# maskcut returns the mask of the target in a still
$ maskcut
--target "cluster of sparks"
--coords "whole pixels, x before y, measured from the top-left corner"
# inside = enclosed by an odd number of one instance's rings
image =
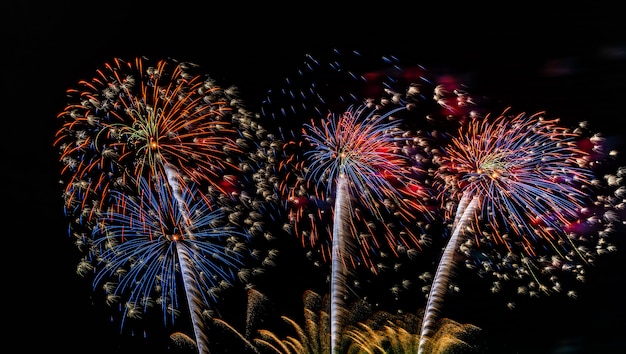
[[[467,236],[459,247],[459,252],[467,256],[466,265],[483,276],[493,278],[491,291],[500,292],[504,283],[510,280],[525,280],[514,288],[517,294],[531,297],[553,293],[565,293],[571,297],[577,297],[575,287],[569,288],[572,280],[584,283],[587,266],[593,265],[599,255],[610,253],[617,249],[611,236],[624,227],[623,185],[624,169],[617,166],[617,151],[608,149],[602,135],[590,131],[586,121],[572,128],[564,127],[557,119],[546,119],[544,114],[513,114],[506,111],[497,117],[471,121],[469,125],[461,128],[458,135],[452,139],[445,154],[436,160],[441,164],[436,173],[448,198],[459,199],[463,196],[478,196],[479,200],[472,224],[465,229]]]
[[[349,71],[334,59],[327,65],[309,56],[298,83],[290,79],[287,88],[270,93],[259,115],[247,111],[234,88],[223,89],[192,64],[168,59],[151,64],[143,57],[129,63],[118,59],[100,69],[92,80],[79,82],[79,89],[67,90],[71,103],[57,116],[61,123],[55,142],[60,154],[64,207],[75,244],[85,253],[76,270],[82,275],[94,274],[94,288],[103,287],[105,300],[112,305],[124,298],[123,315],[136,318],[159,302],[166,322],[179,314],[179,308],[189,308],[195,328],[214,313],[210,304],[219,300],[219,294],[240,281],[249,292],[266,267],[275,265],[279,251],[271,241],[282,238],[298,239],[305,253],[322,273],[336,270],[322,267],[340,256],[346,276],[328,280],[352,288],[386,282],[392,296],[415,290],[437,300],[452,287],[446,267],[423,269],[441,260],[438,247],[452,234],[455,257],[463,256],[465,268],[484,278],[493,278],[491,291],[501,293],[509,281],[517,295],[532,296],[563,293],[575,298],[576,291],[570,280],[583,281],[587,267],[600,255],[617,250],[611,237],[624,227],[624,170],[600,134],[592,133],[586,122],[572,128],[542,114],[514,114],[508,107],[495,117],[464,86],[429,76],[423,67],[402,67],[394,57],[385,57],[382,70]],[[199,352],[208,352],[206,334],[195,332]],[[337,252],[332,246],[340,237],[346,247]],[[411,300],[421,305],[423,295]],[[361,289],[363,298],[370,296],[367,289]],[[437,282],[445,288],[433,291]]]
[[[214,315],[213,302],[237,282],[251,286],[255,275],[263,273],[279,253],[269,242],[281,228],[268,226],[278,210],[269,183],[261,174],[265,161],[271,154],[266,131],[244,107],[235,88],[223,89],[193,64],[170,59],[151,62],[143,57],[132,62],[116,59],[104,65],[91,80],[79,82],[79,89],[67,90],[70,102],[58,116],[61,123],[54,144],[59,148],[65,212],[68,218],[69,232],[84,255],[76,269],[80,275],[95,273],[93,289],[103,289],[103,296],[109,304],[120,303],[124,317],[139,318],[156,303],[161,304],[165,320],[175,318],[183,307],[192,312],[198,346],[204,340],[199,329],[203,317]],[[183,302],[179,301],[178,292],[181,288],[185,294]]]
[[[418,124],[417,120],[407,119],[407,106],[415,107],[429,104],[430,100],[415,84],[401,100],[394,89],[415,79],[424,85],[428,85],[423,68],[409,69],[394,66],[398,59],[384,57],[381,71],[361,72],[348,70],[340,60],[331,60],[329,65],[308,56],[304,68],[298,71],[299,77],[290,79],[286,88],[270,93],[261,115],[281,126],[290,127],[295,122],[303,122],[291,129],[282,128],[286,143],[279,170],[284,184],[282,195],[286,201],[293,230],[315,265],[322,267],[331,263],[334,215],[338,179],[345,177],[348,181],[348,238],[352,247],[350,252],[344,252],[345,262],[353,270],[379,275],[391,266],[385,262],[391,258],[414,258],[430,243],[430,210],[433,200],[422,177],[426,175],[427,158],[422,139],[415,133],[406,129],[407,124]],[[357,277],[350,283],[355,289],[365,282]],[[352,52],[346,60],[358,60],[359,54]],[[312,87],[320,90],[306,90],[301,88]]]
[[[303,304],[302,320],[283,315],[277,316],[272,310],[272,300],[262,293],[252,288],[247,293],[245,331],[218,318],[214,318],[210,329],[220,333],[221,342],[215,344],[215,348],[218,352],[233,351],[260,354],[291,354],[302,353],[319,354],[331,352],[329,333],[331,315],[329,298],[307,289],[300,299]],[[418,315],[410,313],[393,313],[385,311],[377,311],[369,302],[362,300],[355,300],[344,309],[350,314],[344,318],[344,328],[339,345],[341,353],[365,354],[370,353],[382,354],[387,353],[400,354],[416,352],[419,344],[419,335],[416,331],[421,320]],[[481,329],[475,325],[459,323],[448,318],[443,318],[438,321],[429,350],[433,353],[481,353],[484,348],[472,342],[481,336]],[[193,340],[184,334],[178,332],[171,335],[170,339],[174,346],[181,349],[194,347]],[[266,328],[270,319],[279,320],[288,327],[286,334]]]
[[[361,262],[375,272],[376,265],[372,264],[370,254],[378,252],[381,248],[380,242],[386,242],[388,249],[397,253],[397,248],[404,249],[420,248],[418,235],[409,229],[402,233],[402,237],[398,237],[389,225],[375,225],[367,220],[364,215],[371,215],[373,220],[384,220],[383,214],[391,215],[409,225],[415,214],[427,212],[421,201],[429,199],[412,172],[409,157],[398,152],[397,142],[407,139],[401,136],[396,136],[400,131],[398,121],[389,120],[393,113],[379,114],[373,109],[361,106],[361,109],[349,110],[337,117],[330,117],[304,126],[303,135],[310,147],[304,154],[307,163],[302,165],[304,177],[317,200],[327,201],[336,198],[336,183],[341,178],[349,179],[348,190],[351,198],[349,220],[351,221],[350,234],[358,236],[356,240],[360,247],[353,252],[355,256],[350,263],[354,266]],[[311,229],[315,230],[317,220],[324,218],[319,213],[314,217],[310,215],[303,216],[302,196],[294,194],[289,199],[296,201],[297,219],[308,217],[311,221]],[[314,233],[302,233],[310,238],[302,243],[313,246],[321,236]],[[359,231],[358,223],[364,223],[366,232]],[[325,257],[330,259],[330,253],[326,250]],[[380,241],[376,234],[384,236]],[[336,214],[331,210],[330,216]]]

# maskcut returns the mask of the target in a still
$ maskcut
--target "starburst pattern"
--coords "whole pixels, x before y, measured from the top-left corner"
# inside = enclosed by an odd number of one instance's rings
[[[375,256],[418,254],[429,232],[428,217],[420,213],[430,207],[431,200],[426,183],[429,156],[420,145],[422,137],[408,129],[427,121],[424,116],[432,109],[425,87],[420,91],[420,84],[408,85],[414,80],[430,86],[422,67],[402,68],[395,57],[383,57],[380,65],[369,71],[361,67],[344,66],[344,60],[359,63],[360,53],[352,52],[344,56],[336,50],[328,63],[309,56],[298,77],[290,78],[286,88],[271,91],[263,107],[263,117],[274,119],[281,130],[283,145],[282,156],[278,156],[275,172],[281,181],[280,190],[291,212],[289,230],[298,236],[314,262],[319,265],[330,263],[333,217],[338,177],[343,174],[349,179],[348,187],[350,203],[349,234],[354,241],[355,252],[346,254],[347,264],[356,265],[378,274],[383,266]],[[400,92],[406,88],[406,94],[395,93]]]
[[[509,232],[522,236],[522,245],[532,257],[534,240],[540,237],[549,241],[556,239],[550,234],[558,234],[577,218],[580,209],[585,205],[591,183],[595,176],[589,165],[588,153],[582,149],[575,133],[559,126],[557,121],[546,120],[540,115],[520,115],[513,117],[502,115],[494,119],[474,120],[460,131],[457,137],[453,138],[441,161],[445,169],[440,170],[440,175],[459,177],[455,183],[462,192],[469,196],[479,196],[480,202],[477,209],[485,212],[487,226],[499,233],[496,242],[505,242],[501,236]]]
[[[481,263],[481,267],[491,267],[494,276],[509,269],[517,269],[513,277],[528,279],[540,293],[554,292],[555,274],[563,271],[575,277],[580,269],[593,264],[597,256],[614,250],[611,236],[622,227],[624,215],[621,206],[620,190],[623,186],[623,169],[601,135],[590,130],[587,123],[581,123],[578,127],[570,128],[555,119],[546,119],[543,113],[510,115],[508,111],[498,117],[473,122],[461,130],[439,161],[442,167],[438,172],[441,181],[445,183],[444,191],[454,198],[467,199],[477,195],[479,201],[472,219],[472,225],[463,231],[468,233],[459,249],[467,255],[484,256],[492,251],[501,254],[496,258],[488,257],[484,259],[494,263]]]
[[[407,139],[401,136],[400,121],[393,119],[393,111],[386,114],[377,115],[375,110],[362,107],[342,113],[338,116],[332,116],[321,122],[305,125],[303,135],[311,147],[304,154],[307,161],[304,178],[311,183],[318,199],[323,200],[338,198],[335,190],[341,179],[345,179],[348,193],[344,198],[351,201],[348,205],[349,215],[345,216],[347,220],[357,221],[362,218],[360,210],[370,210],[377,219],[384,219],[381,210],[387,206],[393,210],[394,216],[409,221],[412,214],[427,211],[420,201],[428,199],[427,193],[411,173],[409,157],[399,154],[396,143]],[[342,256],[357,259],[374,269],[371,263],[367,264],[370,252],[376,252],[380,248],[381,239],[355,237],[360,249]],[[407,232],[405,238],[397,237],[391,229],[380,230],[390,249],[419,247],[417,236]],[[352,224],[347,236],[352,237],[359,234],[358,228]],[[302,242],[313,244],[317,241],[314,236]],[[358,260],[346,261],[355,266]]]
[[[241,240],[246,237],[229,225],[222,209],[212,210],[192,186],[173,188],[165,179],[159,179],[152,185],[142,177],[138,194],[112,192],[119,206],[108,211],[94,230],[92,256],[97,260],[95,272],[94,288],[104,287],[106,297],[125,298],[124,316],[137,318],[154,304],[160,304],[165,323],[173,323],[182,305],[179,295],[184,293],[187,298],[183,298],[193,313],[196,325],[201,326],[202,312],[210,308],[219,297],[219,292],[233,286],[235,275],[242,262],[247,247]],[[179,284],[183,285],[185,291],[178,290]]]
[[[399,121],[392,120],[393,111],[379,116],[361,111],[362,107],[355,110],[349,110],[338,117],[330,117],[318,127],[313,124],[305,126],[303,135],[310,145],[310,149],[304,153],[308,163],[306,168],[305,179],[314,183],[317,197],[323,201],[333,197],[335,201],[331,208],[333,227],[331,236],[332,242],[330,257],[332,263],[331,280],[332,307],[331,311],[332,325],[331,338],[333,349],[338,345],[339,323],[337,309],[341,308],[343,300],[346,296],[346,280],[349,272],[357,266],[358,262],[366,262],[371,258],[369,252],[380,250],[379,241],[374,236],[371,240],[355,238],[359,230],[351,220],[359,221],[360,216],[353,206],[354,201],[364,209],[372,211],[377,219],[383,219],[382,215],[377,213],[383,203],[397,207],[394,211],[396,217],[410,219],[413,212],[426,209],[412,201],[424,199],[422,187],[411,178],[408,157],[392,152],[396,150],[394,142],[400,138],[394,136],[399,130]],[[409,234],[406,239],[396,238],[391,229],[386,232],[382,231],[390,249],[419,247],[417,236]],[[315,245],[315,239],[310,239],[311,245]]]
[[[492,288],[498,291],[504,280],[515,279],[527,282],[517,288],[518,293],[535,296],[565,291],[565,279],[560,278],[557,273],[573,274],[580,281],[585,268],[591,264],[609,240],[606,230],[622,227],[623,213],[618,212],[619,199],[605,195],[616,188],[603,182],[600,176],[602,169],[611,169],[610,154],[606,154],[597,135],[591,138],[587,136],[583,124],[577,129],[564,128],[558,120],[546,119],[542,113],[510,115],[506,110],[502,115],[481,120],[475,118],[460,128],[458,135],[451,140],[444,153],[438,160],[441,166],[436,175],[442,183],[443,195],[457,201],[455,210],[450,210],[452,233],[435,274],[428,298],[422,330],[421,353],[432,331],[432,326],[441,307],[455,265],[454,256],[458,248],[470,258],[475,257],[483,274],[497,277]],[[589,242],[597,244],[596,252],[589,248]],[[574,290],[568,290],[567,294],[575,294]],[[477,264],[468,259],[468,265]]]
[[[136,176],[147,176],[164,175],[163,165],[170,164],[177,167],[185,178],[198,182],[209,182],[216,188],[223,188],[221,177],[234,169],[227,157],[242,150],[236,144],[238,134],[231,126],[232,116],[238,114],[239,104],[233,91],[223,90],[210,79],[199,74],[195,65],[171,60],[163,60],[153,63],[140,58],[131,63],[116,58],[112,64],[107,63],[92,80],[79,82],[80,88],[67,90],[71,102],[58,116],[62,123],[54,144],[59,147],[64,168],[61,173],[72,180],[66,183],[66,206],[69,213],[78,213],[77,208],[90,219],[104,207],[109,190],[122,189],[137,183]]]

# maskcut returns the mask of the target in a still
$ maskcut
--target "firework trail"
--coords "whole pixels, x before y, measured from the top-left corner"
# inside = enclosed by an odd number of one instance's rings
[[[348,199],[350,195],[348,189],[349,181],[343,174],[338,177],[335,198],[334,214],[333,218],[331,268],[330,296],[331,294],[330,315],[331,324],[330,331],[330,337],[331,353],[335,353],[338,349],[340,341],[340,335],[342,330],[341,325],[343,321],[345,305],[344,300],[348,295],[346,289],[348,271],[344,259],[344,255],[351,252],[352,244],[349,239],[350,236],[346,221],[349,217],[349,204]]]
[[[548,120],[540,113],[532,115],[521,114],[512,115],[508,110],[498,117],[474,118],[460,128],[457,136],[451,139],[442,156],[437,160],[442,167],[436,172],[446,198],[458,200],[457,212],[451,215],[454,220],[452,233],[438,267],[430,291],[422,325],[419,352],[423,352],[427,341],[432,335],[432,327],[440,310],[456,261],[454,257],[459,250],[467,256],[477,256],[486,271],[498,277],[493,289],[499,290],[500,282],[509,277],[505,272],[510,269],[516,273],[510,278],[526,279],[529,285],[517,288],[520,294],[527,293],[531,296],[563,291],[563,282],[557,275],[558,270],[574,272],[579,281],[586,265],[591,264],[596,256],[614,248],[609,243],[608,235],[622,223],[617,205],[619,197],[603,194],[618,189],[616,180],[612,187],[597,176],[601,169],[612,168],[603,162],[610,154],[605,154],[599,135],[588,137],[582,125],[577,129],[569,129],[561,126],[558,120]],[[596,241],[595,253],[588,245]],[[542,280],[547,274],[549,281]]]
[[[433,337],[435,325],[439,319],[439,315],[444,293],[442,289],[446,289],[454,270],[454,256],[456,251],[456,247],[446,247],[441,257],[428,295],[421,327],[419,338],[418,352],[423,352],[428,340]],[[454,226],[454,230],[447,244],[456,245],[461,231],[467,224],[475,210],[479,198],[475,195],[470,201],[464,196],[459,203]]]
[[[280,206],[275,195],[271,194],[265,163],[271,159],[272,138],[251,113],[245,109],[235,88],[222,89],[195,64],[168,59],[152,62],[143,57],[128,62],[117,58],[100,68],[91,80],[79,81],[78,88],[67,91],[70,102],[58,116],[60,126],[54,144],[59,149],[62,168],[64,209],[68,219],[69,231],[79,249],[86,253],[78,268],[78,274],[85,275],[96,266],[115,263],[117,251],[129,248],[135,243],[126,244],[127,235],[119,235],[117,239],[102,235],[116,229],[117,221],[127,229],[125,210],[132,200],[153,195],[152,200],[161,200],[166,209],[159,211],[155,203],[135,202],[135,208],[150,208],[150,213],[167,216],[186,227],[178,232],[190,234],[195,227],[208,226],[208,221],[189,212],[192,190],[194,205],[202,200],[206,207],[193,206],[195,212],[223,213],[229,226],[238,231],[225,238],[195,237],[195,249],[179,247],[160,261],[179,266],[186,286],[190,310],[195,311],[204,299],[198,293],[205,284],[194,278],[201,264],[192,251],[203,249],[196,243],[212,241],[215,252],[205,262],[230,260],[230,255],[220,254],[219,249],[229,253],[236,248],[243,260],[229,264],[229,268],[246,287],[251,287],[265,269],[274,265],[279,251],[271,246],[280,231],[277,221]],[[159,275],[152,271],[136,285],[147,291],[153,284],[151,277],[173,277],[174,273]],[[133,228],[146,223],[148,210],[135,210]],[[125,314],[133,316],[140,292],[134,289]],[[106,253],[107,263],[99,263],[108,240],[122,242]],[[105,270],[96,270],[98,284],[111,274]],[[136,267],[139,263],[121,258],[117,262]],[[192,313],[195,328],[198,323],[198,311]],[[108,300],[118,299],[118,295],[106,294]],[[206,222],[197,226],[187,221]],[[144,232],[152,232],[153,225],[145,228]],[[150,248],[137,248],[136,253]],[[215,273],[216,278],[227,274]],[[202,265],[205,271],[213,270]],[[116,288],[127,289],[129,285]],[[212,287],[213,292],[221,287]]]

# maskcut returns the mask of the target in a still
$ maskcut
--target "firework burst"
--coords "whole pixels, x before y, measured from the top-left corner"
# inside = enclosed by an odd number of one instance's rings
[[[522,245],[532,257],[534,239],[557,240],[552,234],[558,234],[574,220],[587,201],[588,189],[595,175],[591,169],[588,153],[580,147],[579,137],[568,129],[559,126],[557,121],[545,120],[541,114],[533,115],[521,114],[511,118],[503,114],[495,119],[474,120],[460,131],[458,137],[453,138],[440,163],[448,169],[439,171],[444,180],[449,176],[460,176],[455,183],[466,198],[479,197],[478,209],[487,212],[485,220],[490,228],[502,232],[497,237],[496,242],[504,243],[503,235],[512,232],[522,237]]]
[[[458,135],[451,139],[442,156],[436,159],[441,166],[436,174],[446,201],[457,201],[448,204],[448,219],[452,220],[452,233],[438,267],[428,298],[422,329],[421,352],[432,331],[431,327],[440,308],[456,263],[454,257],[458,250],[469,257],[467,266],[478,267],[481,274],[496,277],[492,289],[497,293],[505,280],[526,281],[516,289],[519,294],[534,296],[559,292],[575,294],[573,290],[565,290],[566,280],[559,277],[559,273],[569,273],[579,280],[583,279],[584,268],[593,263],[596,256],[613,247],[609,242],[609,231],[621,227],[623,216],[618,210],[619,197],[615,195],[617,180],[612,186],[602,181],[601,170],[610,171],[611,165],[607,163],[611,154],[605,152],[599,135],[588,136],[583,124],[577,129],[564,128],[559,121],[546,119],[542,113],[531,115],[522,114],[512,115],[508,110],[496,117],[474,118],[459,129]]]
[[[377,238],[366,239],[354,237],[360,233],[355,223],[363,218],[353,204],[362,209],[372,211],[376,219],[384,219],[379,211],[383,205],[397,207],[392,210],[396,217],[410,221],[412,213],[426,210],[416,202],[425,199],[422,186],[410,176],[409,158],[396,153],[395,141],[402,139],[398,121],[392,119],[394,110],[377,116],[374,111],[367,112],[366,106],[353,110],[349,110],[338,117],[330,117],[319,126],[313,123],[304,127],[303,135],[312,147],[304,153],[308,162],[304,178],[315,185],[316,197],[322,200],[334,199],[334,204],[331,208],[333,223],[330,257],[332,264],[331,296],[333,300],[331,306],[332,327],[331,338],[333,351],[338,346],[339,319],[335,319],[336,310],[343,307],[342,299],[346,298],[345,287],[348,271],[356,267],[359,262],[371,259],[369,253],[379,251],[381,247]],[[419,247],[418,236],[406,233],[406,238],[397,237],[391,229],[381,231],[390,249]],[[304,242],[315,243],[315,238]],[[376,269],[370,264],[370,269]]]
[[[431,86],[422,67],[403,68],[395,57],[382,57],[381,63],[373,68],[345,65],[346,61],[350,63],[362,63],[361,54],[357,52],[343,53],[335,50],[327,61],[308,56],[297,77],[288,79],[286,88],[271,91],[262,108],[262,117],[274,120],[281,129],[278,134],[283,142],[281,154],[277,155],[274,173],[282,181],[278,188],[291,213],[289,229],[299,237],[316,264],[330,263],[333,217],[333,208],[336,201],[337,183],[343,175],[348,181],[351,224],[349,232],[358,246],[348,263],[379,273],[383,266],[370,257],[376,255],[417,254],[427,236],[428,218],[409,210],[421,210],[430,202],[426,187],[422,187],[430,157],[420,132],[409,130],[423,122],[427,126],[426,112],[433,110],[433,100],[428,97],[427,86]]]
[[[66,206],[72,213],[76,208],[84,210],[87,205],[93,209],[101,208],[106,201],[108,190],[121,189],[137,183],[137,176],[165,175],[163,166],[169,164],[177,167],[185,178],[198,182],[209,182],[216,188],[224,188],[220,177],[234,170],[228,157],[242,150],[236,143],[239,137],[235,129],[231,128],[232,117],[241,113],[233,90],[223,90],[211,80],[197,73],[196,65],[164,59],[153,64],[139,58],[132,62],[116,59],[99,70],[93,79],[79,82],[80,88],[67,90],[71,102],[57,117],[63,122],[54,144],[59,147],[63,165],[62,174],[72,180],[67,183],[66,193]]]
[[[384,219],[382,208],[390,208],[386,212],[404,220],[410,220],[412,213],[427,210],[420,202],[428,198],[427,193],[412,174],[409,158],[398,152],[398,142],[401,146],[407,138],[403,137],[400,127],[401,121],[393,119],[394,110],[381,114],[371,107],[362,106],[337,115],[331,115],[325,120],[305,125],[303,135],[310,147],[304,154],[306,161],[304,179],[309,182],[315,192],[315,197],[320,200],[333,200],[337,203],[349,202],[342,208],[347,210],[346,220],[363,221],[362,211],[370,211],[377,220]],[[374,238],[354,237],[359,234],[358,227],[352,223],[347,234],[355,238],[354,244],[360,246],[341,257],[348,257],[345,261],[353,267],[362,261],[369,268],[375,269],[375,265],[370,262],[371,254],[381,248],[381,243],[385,242],[390,249],[419,247],[418,236],[408,233],[405,238],[398,238],[391,229],[379,230],[384,236],[385,241]],[[317,242],[316,236],[302,242],[310,245]],[[338,195],[343,191],[338,187],[343,185],[345,193],[341,199]],[[298,197],[291,194],[290,199],[294,200]],[[333,208],[338,209],[340,204],[335,204]]]
[[[203,325],[204,312],[212,310],[211,306],[219,297],[220,292],[232,287],[238,270],[242,265],[247,246],[242,240],[246,237],[228,224],[227,218],[222,209],[212,210],[192,186],[182,186],[160,178],[153,184],[141,177],[137,196],[113,191],[112,196],[116,201],[117,206],[106,213],[93,231],[92,257],[96,260],[94,288],[102,287],[109,303],[113,304],[119,299],[124,299],[122,326],[126,317],[139,318],[152,306],[160,304],[165,323],[173,323],[183,305],[178,295],[184,292],[186,305],[190,310],[196,338],[200,352],[204,352],[207,340]],[[183,291],[178,290],[179,283],[183,286]]]

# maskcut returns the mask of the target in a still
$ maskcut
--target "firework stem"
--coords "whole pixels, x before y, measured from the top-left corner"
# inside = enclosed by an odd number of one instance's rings
[[[345,175],[341,174],[337,180],[335,204],[335,213],[333,223],[332,248],[332,271],[331,294],[331,349],[334,354],[338,348],[339,338],[341,331],[341,316],[344,305],[343,299],[346,292],[345,286],[346,282],[346,267],[344,262],[343,255],[346,251],[346,242],[349,242],[348,229],[347,221],[349,217],[349,203],[348,180]]]
[[[430,289],[421,327],[420,340],[418,350],[418,354],[423,354],[425,349],[426,342],[434,334],[434,327],[440,312],[446,290],[455,267],[454,256],[458,245],[459,236],[464,228],[468,224],[475,213],[479,197],[464,193],[458,205],[453,232],[447,243],[444,251],[439,263]]]
[[[203,307],[202,296],[200,292],[201,287],[197,283],[193,274],[193,258],[188,249],[183,247],[176,247],[176,251],[181,271],[181,274],[190,315],[197,347],[199,354],[209,353],[208,346],[208,337],[203,329],[202,308]],[[166,165],[165,170],[167,177],[168,183],[172,189],[172,193],[175,199],[181,216],[183,227],[186,237],[193,239],[193,232],[190,228],[191,223],[188,210],[186,209],[180,185],[178,181],[179,176],[174,166]],[[175,241],[174,245],[178,244]]]

